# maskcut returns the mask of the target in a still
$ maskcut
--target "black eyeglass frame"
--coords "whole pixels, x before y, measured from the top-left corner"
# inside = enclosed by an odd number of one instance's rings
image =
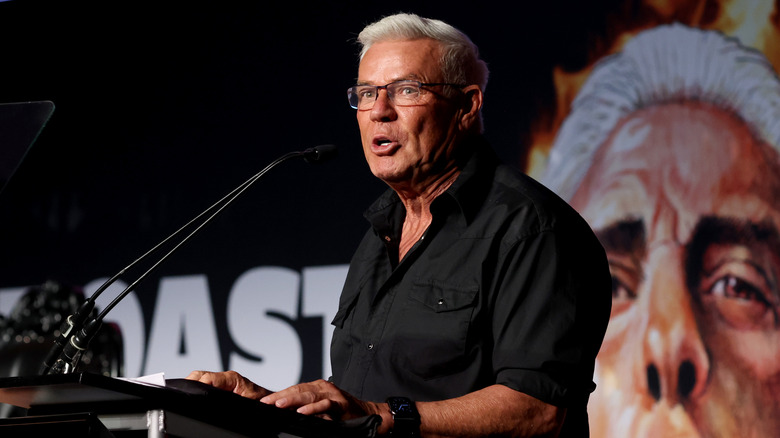
[[[373,103],[378,99],[379,90],[383,89],[387,91],[392,102],[394,98],[394,93],[389,93],[388,88],[397,84],[403,83],[416,84],[417,88],[421,89],[425,87],[440,86],[449,86],[461,89],[466,87],[469,85],[449,83],[425,83],[414,80],[405,80],[405,79],[392,82],[381,86],[363,85],[355,85],[347,89],[348,97],[348,102],[353,109],[359,110],[357,100],[359,97],[357,93],[357,88],[362,87],[373,88],[375,91],[374,95],[375,95]],[[370,108],[364,108],[367,110],[373,108],[373,104]],[[413,105],[401,105],[404,106],[415,106]],[[354,97],[355,103],[353,103],[353,95]]]

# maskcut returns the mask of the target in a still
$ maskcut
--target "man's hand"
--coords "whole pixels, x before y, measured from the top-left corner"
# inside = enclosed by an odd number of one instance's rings
[[[235,371],[218,372],[194,371],[185,378],[195,380],[268,404],[272,404],[280,408],[294,410],[305,415],[312,415],[331,420],[346,420],[376,414],[382,417],[383,421],[378,430],[380,434],[387,432],[392,424],[392,416],[387,405],[383,403],[375,403],[362,401],[343,391],[331,383],[324,380],[319,380],[307,383],[302,383],[277,392],[270,391],[252,382]]]
[[[386,404],[361,401],[329,382],[321,379],[307,383],[302,383],[268,395],[259,400],[264,403],[272,404],[280,408],[289,409],[294,409],[299,413],[306,415],[312,415],[331,420],[345,420],[367,416],[373,414],[381,415],[383,422],[379,429],[380,434],[388,429],[392,422],[392,418],[389,409]]]
[[[219,372],[197,371],[192,371],[186,378],[190,380],[196,380],[213,386],[222,389],[230,391],[247,398],[258,400],[272,393],[272,392],[256,384],[234,371]]]

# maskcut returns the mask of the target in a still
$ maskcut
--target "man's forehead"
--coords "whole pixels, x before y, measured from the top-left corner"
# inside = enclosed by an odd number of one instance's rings
[[[417,40],[393,40],[378,42],[370,47],[361,61],[358,70],[358,81],[369,82],[376,82],[406,79],[423,80],[430,80],[430,76],[440,74],[438,54],[440,47],[436,41],[428,39],[419,39]]]

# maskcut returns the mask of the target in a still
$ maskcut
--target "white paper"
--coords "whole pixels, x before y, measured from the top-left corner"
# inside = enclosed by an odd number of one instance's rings
[[[156,386],[165,387],[165,379],[164,372],[148,375],[135,378],[120,378],[118,379],[145,385],[150,386]]]

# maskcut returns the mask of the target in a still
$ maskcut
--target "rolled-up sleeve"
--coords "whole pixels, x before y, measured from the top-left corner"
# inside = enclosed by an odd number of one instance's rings
[[[494,343],[492,358],[496,382],[525,393],[548,403],[563,406],[579,402],[594,390],[593,373],[594,361],[602,340],[608,318],[611,299],[611,281],[602,248],[590,234],[552,228],[525,236],[519,236],[516,241],[508,243],[494,294],[492,328]]]

